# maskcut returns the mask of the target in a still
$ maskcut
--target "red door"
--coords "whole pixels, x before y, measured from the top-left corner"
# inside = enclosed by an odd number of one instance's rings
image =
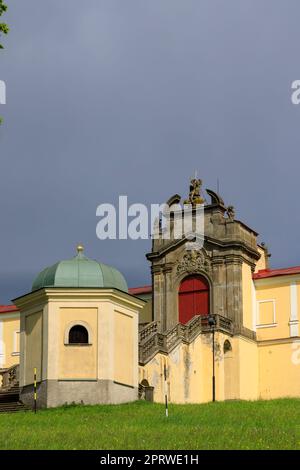
[[[191,276],[186,278],[181,282],[179,290],[179,322],[183,324],[187,323],[193,316],[198,315],[208,315],[209,311],[209,285],[207,281],[204,277],[200,276]]]

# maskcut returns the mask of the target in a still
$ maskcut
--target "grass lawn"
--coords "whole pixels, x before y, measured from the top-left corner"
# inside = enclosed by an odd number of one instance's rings
[[[35,415],[30,412],[11,414],[0,414],[0,449],[163,449],[300,449],[300,399],[283,399],[279,400],[250,402],[238,401],[197,405],[170,405],[168,419],[164,415],[164,405],[147,403],[142,401],[123,405],[72,406],[40,411]]]

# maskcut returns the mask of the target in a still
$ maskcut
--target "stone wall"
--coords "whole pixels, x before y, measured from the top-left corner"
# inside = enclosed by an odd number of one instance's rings
[[[37,404],[38,408],[55,407],[73,403],[93,405],[98,404],[113,404],[130,402],[138,399],[138,388],[124,385],[108,380],[82,381],[64,381],[48,380],[37,383]],[[21,401],[27,405],[34,408],[33,385],[28,385],[22,388],[20,396]]]

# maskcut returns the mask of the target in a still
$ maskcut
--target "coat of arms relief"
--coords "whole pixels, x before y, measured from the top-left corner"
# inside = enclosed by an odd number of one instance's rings
[[[199,251],[193,250],[185,253],[182,259],[178,262],[176,270],[177,275],[181,275],[183,273],[192,273],[204,271],[209,271],[211,267],[210,260],[208,256],[204,251]]]

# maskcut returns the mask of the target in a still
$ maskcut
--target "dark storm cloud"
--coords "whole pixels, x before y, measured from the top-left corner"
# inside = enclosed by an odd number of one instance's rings
[[[128,194],[129,202],[160,203],[176,192],[186,194],[189,176],[197,169],[206,186],[216,188],[217,177],[225,201],[236,206],[238,217],[258,231],[273,251],[273,266],[300,265],[298,198],[300,123],[300,107],[291,105],[291,82],[300,78],[299,50],[300,34],[298,22],[300,7],[298,0],[278,1],[148,0],[91,0],[84,2],[76,0],[34,1],[20,2],[8,0],[9,12],[6,16],[12,31],[5,41],[5,51],[0,53],[0,78],[7,83],[7,105],[0,107],[5,123],[0,132],[1,184],[0,188],[1,238],[0,251],[1,271],[0,304],[29,289],[34,273],[57,260],[72,256],[77,242],[83,241],[88,256],[113,264],[123,271],[131,285],[149,283],[149,269],[143,254],[150,249],[150,242],[100,241],[96,239],[96,206],[102,202],[116,202],[119,194]]]

